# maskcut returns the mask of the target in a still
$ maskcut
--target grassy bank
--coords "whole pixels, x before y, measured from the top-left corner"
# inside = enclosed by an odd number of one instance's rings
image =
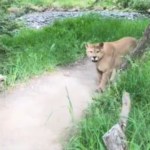
[[[86,8],[93,5],[95,1],[93,0],[87,0],[83,1],[79,0],[54,0],[56,1],[52,0],[21,0],[23,1],[18,0],[14,0],[14,3],[13,1],[12,6],[20,6],[18,7],[27,6],[33,5],[36,6],[50,7],[59,8],[75,8],[73,7],[82,8]],[[114,3],[110,0],[105,0],[107,1],[102,1],[97,3],[96,6],[101,8],[103,7],[107,7],[112,6],[116,3]]]
[[[65,149],[66,150],[106,150],[102,141],[102,137],[106,131],[108,131],[112,126],[118,122],[121,105],[121,97],[124,90],[128,91],[131,95],[132,101],[132,108],[130,113],[129,120],[126,132],[129,148],[131,150],[150,150],[150,134],[149,132],[150,128],[149,123],[150,125],[150,116],[149,118],[150,111],[149,106],[150,108],[150,89],[149,91],[150,84],[150,80],[149,76],[150,72],[150,53],[144,56],[142,60],[138,60],[137,62],[133,63],[131,67],[126,71],[122,73],[116,85],[114,85],[107,91],[101,96],[95,98],[92,105],[87,112],[87,115],[82,120],[79,125],[76,126],[77,133],[76,133],[70,138],[70,142]]]
[[[81,18],[69,19],[55,22],[54,25],[40,30],[34,30],[24,29],[18,33],[16,33],[13,37],[5,36],[1,37],[0,41],[6,48],[6,50],[1,51],[0,55],[1,60],[0,69],[0,73],[8,76],[8,84],[12,84],[18,80],[22,79],[21,80],[43,72],[52,70],[55,66],[67,64],[81,58],[85,55],[85,50],[84,46],[85,42],[95,42],[115,40],[124,36],[133,36],[139,38],[144,30],[149,21],[139,20],[133,21],[125,20],[121,20],[105,18],[101,18],[96,15],[88,15],[90,16],[79,17]]]
[[[128,8],[143,11],[147,11],[150,7],[150,1],[148,0],[114,0],[97,1],[95,4],[95,0],[83,0],[85,1],[78,0],[74,1],[76,0],[15,0],[11,2],[11,7],[15,7],[26,8],[26,7],[31,8],[29,7],[33,8],[34,6],[46,8],[63,8],[67,9],[72,8],[79,8],[83,9],[86,8],[90,8],[92,5],[92,8],[109,9],[115,8],[117,9],[121,9]]]

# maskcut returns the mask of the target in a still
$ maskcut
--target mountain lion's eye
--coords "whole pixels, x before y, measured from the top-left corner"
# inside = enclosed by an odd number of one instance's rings
[[[93,51],[88,51],[91,53],[93,53]]]
[[[98,54],[100,51],[97,51]]]

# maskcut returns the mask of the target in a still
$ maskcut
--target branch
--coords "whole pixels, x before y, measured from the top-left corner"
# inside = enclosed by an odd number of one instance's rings
[[[121,109],[119,124],[123,131],[124,131],[127,124],[128,117],[130,110],[131,106],[131,102],[130,98],[129,93],[125,92],[123,93],[122,102],[122,111]]]
[[[125,92],[123,93],[122,102],[122,109],[120,115],[119,123],[115,124],[108,132],[103,135],[103,140],[105,145],[107,149],[108,150],[128,150],[127,146],[127,142],[126,137],[124,133],[127,122],[128,116],[130,111],[131,105],[129,93]]]

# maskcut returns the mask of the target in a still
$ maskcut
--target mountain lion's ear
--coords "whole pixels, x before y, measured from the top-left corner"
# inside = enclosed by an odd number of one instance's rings
[[[104,45],[104,43],[99,43],[99,47],[102,48]]]

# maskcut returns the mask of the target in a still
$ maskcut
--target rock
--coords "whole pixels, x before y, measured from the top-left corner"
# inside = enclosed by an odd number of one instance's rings
[[[67,11],[65,10],[60,10],[58,11],[50,10],[43,12],[36,12],[27,14],[21,17],[17,18],[17,20],[24,21],[27,26],[29,27],[38,29],[47,25],[52,24],[55,20],[69,18],[77,17],[88,14],[93,13],[99,14],[100,16],[109,17],[120,18],[131,19],[131,20],[135,19],[139,17],[143,17],[145,16],[139,13],[131,12],[123,12],[115,10],[112,11],[108,10],[98,10],[78,11],[78,9],[74,9],[72,10]]]
[[[148,9],[147,12],[150,13],[150,9]]]

